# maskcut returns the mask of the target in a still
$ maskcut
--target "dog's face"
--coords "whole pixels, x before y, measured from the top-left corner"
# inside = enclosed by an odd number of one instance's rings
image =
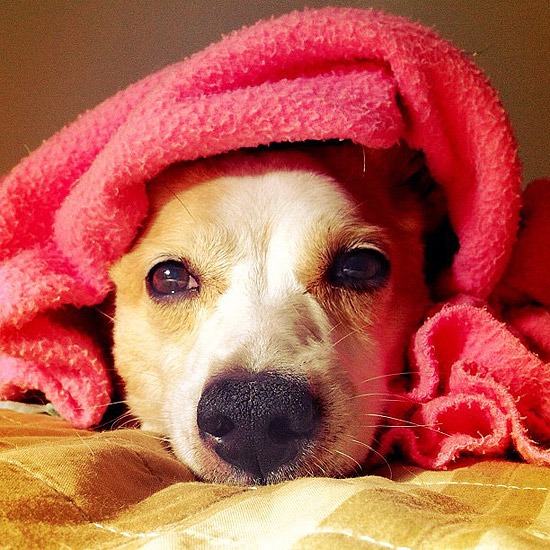
[[[328,169],[322,159],[339,158],[326,150],[313,157],[303,153],[234,154],[219,162],[212,160],[170,168],[150,183],[151,212],[145,227],[132,249],[110,270],[117,289],[114,340],[115,366],[125,382],[128,404],[145,427],[169,438],[175,454],[204,480],[235,483],[269,483],[304,475],[346,475],[357,469],[372,448],[375,429],[383,423],[388,379],[402,369],[407,340],[419,321],[428,300],[423,275],[422,218],[412,198],[395,201],[395,166],[377,161],[376,174],[369,175],[370,166],[356,149]],[[332,176],[345,173],[343,184]]]

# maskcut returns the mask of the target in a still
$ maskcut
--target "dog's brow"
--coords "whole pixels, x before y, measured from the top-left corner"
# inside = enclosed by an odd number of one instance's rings
[[[355,203],[350,206],[343,213],[344,216],[350,216],[354,215],[356,211],[361,209],[364,205],[364,201],[360,201],[360,202]]]
[[[173,196],[183,207],[194,222],[196,221],[189,209],[181,199],[169,186],[166,182],[161,180],[161,181],[163,185],[169,193],[173,195]]]

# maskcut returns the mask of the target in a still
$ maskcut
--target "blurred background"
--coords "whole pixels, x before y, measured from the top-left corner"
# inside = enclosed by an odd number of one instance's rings
[[[385,0],[328,1],[264,0],[253,2],[230,0],[0,0],[0,126],[2,133],[0,144],[0,174],[6,172],[31,150],[75,117],[136,80],[170,63],[175,62],[219,39],[221,35],[264,18],[305,7],[346,6],[365,8],[372,7],[408,17],[432,27],[466,51],[487,74],[497,89],[516,130],[526,180],[550,175],[549,151],[550,57],[550,2],[546,0]]]

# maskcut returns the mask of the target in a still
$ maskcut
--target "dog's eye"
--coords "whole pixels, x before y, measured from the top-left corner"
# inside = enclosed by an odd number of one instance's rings
[[[329,281],[333,286],[362,291],[375,290],[383,286],[388,279],[390,268],[389,262],[385,255],[376,249],[368,248],[359,248],[355,249],[339,251],[328,271],[328,277]]]
[[[173,260],[169,260],[160,263],[154,266],[149,272],[146,279],[147,289],[150,295],[154,298],[160,298],[187,294],[199,291],[199,285],[197,281],[182,262]]]

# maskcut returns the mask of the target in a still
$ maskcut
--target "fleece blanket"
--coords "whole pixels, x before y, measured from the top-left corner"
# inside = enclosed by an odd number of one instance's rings
[[[550,468],[506,461],[482,461],[444,472],[393,465],[391,472],[386,468],[368,476],[351,479],[305,478],[266,487],[225,486],[193,482],[191,472],[165,449],[157,439],[139,430],[118,430],[99,433],[74,429],[63,420],[0,410],[0,526],[3,548],[56,550],[63,548],[98,550],[175,549],[319,550],[324,549],[448,550],[497,549],[531,550],[546,549],[550,542],[550,517],[548,505],[550,482]]]
[[[40,390],[75,427],[89,427],[99,423],[112,395],[109,359],[90,309],[104,301],[112,288],[106,269],[129,247],[147,211],[146,181],[174,162],[210,156],[243,147],[307,140],[348,139],[370,148],[387,148],[401,141],[424,152],[428,168],[445,193],[451,224],[461,245],[450,268],[438,279],[436,292],[443,302],[427,313],[426,322],[411,339],[409,386],[397,390],[399,405],[388,415],[396,419],[380,441],[380,454],[389,455],[397,448],[409,459],[425,467],[444,468],[462,455],[504,455],[513,450],[529,461],[547,463],[550,457],[550,375],[547,361],[550,356],[548,210],[550,199],[547,182],[539,182],[526,192],[519,239],[521,180],[516,144],[505,112],[485,77],[464,54],[430,30],[401,18],[373,11],[328,8],[294,13],[238,31],[194,56],[146,78],[104,102],[55,135],[13,169],[0,186],[0,398],[16,400],[30,390]]]

